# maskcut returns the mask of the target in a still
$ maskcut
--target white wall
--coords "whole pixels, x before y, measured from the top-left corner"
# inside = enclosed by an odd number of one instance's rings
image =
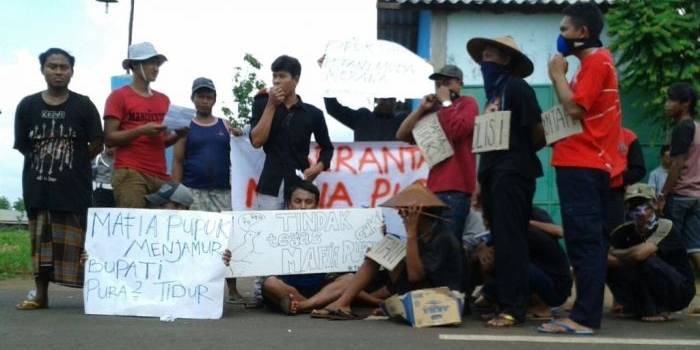
[[[550,57],[556,53],[556,40],[559,33],[559,24],[562,17],[559,13],[546,14],[496,13],[460,11],[447,14],[447,63],[459,66],[464,72],[464,85],[482,85],[483,82],[479,66],[471,59],[466,50],[466,42],[473,37],[485,37],[490,38],[508,35],[512,36],[523,52],[534,62],[534,73],[525,80],[532,84],[550,84],[547,71],[547,63]],[[578,60],[569,57],[569,77],[578,67]],[[604,35],[602,43],[607,44],[608,40]]]

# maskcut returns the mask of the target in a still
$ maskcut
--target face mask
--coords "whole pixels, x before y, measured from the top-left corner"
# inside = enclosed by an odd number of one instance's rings
[[[636,207],[630,211],[629,215],[632,220],[637,221],[641,220],[645,216],[646,212],[649,208],[648,204],[643,204]],[[652,216],[646,224],[646,228],[651,232],[655,230],[658,225],[658,219],[655,213],[653,213]]]
[[[567,39],[560,34],[557,39],[557,51],[564,56],[568,56],[572,54],[574,50],[580,50],[593,47],[601,47],[602,43],[600,40],[587,38],[588,39]]]
[[[484,86],[487,99],[490,101],[501,93],[507,79],[509,73],[507,68],[503,65],[492,62],[481,62],[481,69],[484,82]]]

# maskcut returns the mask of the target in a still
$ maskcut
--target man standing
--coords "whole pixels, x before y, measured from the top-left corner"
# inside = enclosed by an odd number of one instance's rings
[[[685,244],[688,253],[696,271],[700,271],[700,134],[699,130],[700,126],[695,120],[696,111],[697,95],[691,84],[687,83],[677,83],[669,87],[665,107],[665,114],[675,122],[675,126],[673,130],[670,149],[671,163],[667,179],[660,194],[660,205],[666,216],[672,220]],[[700,307],[695,306],[689,315],[700,316]]]
[[[569,137],[554,144],[552,163],[556,170],[556,178],[568,256],[575,272],[576,300],[568,319],[542,325],[538,330],[548,333],[579,333],[590,334],[601,325],[608,245],[608,238],[605,230],[607,201],[610,189],[610,180],[626,169],[626,160],[618,150],[621,137],[621,114],[616,71],[611,53],[602,47],[599,37],[603,27],[603,17],[598,7],[591,2],[571,5],[564,9],[558,42],[559,54],[555,55],[549,63],[549,74],[559,101],[567,114],[583,124],[583,132]],[[573,55],[581,61],[581,65],[571,84],[566,80],[567,63],[564,56]]]
[[[536,152],[545,145],[544,132],[541,121],[541,112],[534,91],[523,79],[533,73],[533,64],[519,49],[512,37],[507,36],[493,39],[473,38],[467,44],[467,50],[474,61],[480,64],[488,101],[487,112],[498,111],[510,111],[510,121],[509,146],[507,150],[492,151],[481,153],[478,173],[484,217],[490,224],[495,246],[495,297],[499,306],[499,313],[486,324],[490,327],[507,327],[524,322],[530,297],[528,278],[528,231],[536,178],[542,176],[542,168]]]
[[[94,159],[92,166],[93,182],[93,207],[115,207],[115,204],[112,185],[111,182],[113,170],[114,156],[114,148],[110,148],[108,147]]]
[[[196,110],[196,115],[190,125],[190,133],[175,143],[172,172],[172,178],[174,182],[183,184],[191,190],[194,200],[190,209],[214,212],[231,211],[230,168],[230,131],[239,134],[240,130],[236,129],[232,130],[226,121],[213,116],[212,111],[217,96],[214,84],[211,79],[201,77],[194,80],[192,87],[191,98]],[[243,300],[236,286],[236,280],[232,278],[226,278],[229,294],[228,303],[241,304]]]
[[[98,111],[89,98],[69,90],[68,86],[73,75],[75,58],[61,48],[51,48],[39,56],[41,70],[47,84],[47,90],[25,97],[17,106],[15,120],[15,148],[25,156],[23,172],[23,198],[28,213],[34,275],[36,287],[36,297],[25,300],[16,306],[19,310],[30,310],[48,308],[48,283],[52,282],[79,288],[83,287],[83,270],[79,263],[84,247],[87,210],[91,202],[91,159],[102,151],[102,131]]]
[[[659,159],[659,166],[650,172],[648,183],[651,187],[655,189],[656,195],[660,194],[666,181],[669,169],[671,164],[670,151],[670,145],[663,145],[660,150]]]
[[[133,80],[131,84],[111,92],[106,102],[104,117],[105,125],[105,144],[109,147],[117,147],[112,181],[115,200],[117,207],[142,208],[146,206],[145,195],[157,191],[169,178],[166,170],[165,149],[187,133],[187,128],[179,130],[175,134],[165,135],[166,126],[161,124],[169,108],[170,102],[167,96],[150,88],[150,83],[156,80],[160,66],[168,59],[163,55],[158,53],[150,42],[132,44],[128,51],[128,58],[122,61],[123,68],[132,71]]]
[[[427,184],[428,189],[440,198],[449,208],[442,213],[443,218],[450,220],[445,230],[455,235],[458,241],[462,239],[461,235],[469,212],[471,195],[475,189],[475,157],[471,150],[474,124],[475,118],[478,113],[477,101],[472,96],[460,96],[463,80],[463,73],[457,66],[447,65],[429,77],[435,84],[436,93],[425,96],[421,101],[420,106],[404,120],[396,134],[396,139],[415,144],[411,131],[422,117],[436,111],[439,122],[454,150],[454,154],[449,158],[437,164],[431,168],[428,175]]]
[[[250,139],[254,148],[263,147],[266,157],[256,190],[257,194],[255,210],[274,210],[283,208],[285,195],[284,191],[293,187],[302,180],[312,181],[323,171],[329,168],[334,148],[330,140],[322,111],[312,105],[303,102],[296,92],[301,72],[301,66],[298,59],[284,55],[279,57],[272,63],[273,85],[266,94],[258,95],[253,104]],[[311,134],[321,148],[317,162],[311,167],[308,160]]]

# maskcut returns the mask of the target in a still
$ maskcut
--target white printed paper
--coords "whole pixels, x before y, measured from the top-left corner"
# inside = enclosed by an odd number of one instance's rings
[[[89,208],[85,248],[89,256],[85,264],[85,275],[83,293],[86,314],[158,317],[169,316],[176,318],[217,319],[222,316],[225,266],[222,261],[222,255],[227,243],[231,227],[231,216],[226,214],[191,211],[159,210],[116,208]]]
[[[575,134],[583,132],[580,121],[572,118],[567,114],[565,112],[561,104],[546,111],[541,114],[542,119],[542,123],[545,133],[546,142],[548,145]]]
[[[391,235],[385,235],[383,239],[366,253],[366,257],[373,260],[390,271],[393,271],[396,266],[403,260],[406,255],[406,243],[401,241],[399,238]]]
[[[481,115],[476,117],[473,135],[472,153],[478,153],[492,151],[505,150],[509,149],[511,111],[499,111]]]
[[[181,129],[190,126],[190,123],[195,116],[196,112],[194,109],[189,108],[175,105],[171,104],[168,111],[165,116],[163,123],[167,128],[169,130],[173,131]]]
[[[355,271],[362,263],[365,251],[382,239],[382,221],[381,212],[376,209],[280,210],[268,211],[241,211],[233,212],[233,231],[229,246],[232,253],[231,264],[234,276],[239,277],[339,272]]]

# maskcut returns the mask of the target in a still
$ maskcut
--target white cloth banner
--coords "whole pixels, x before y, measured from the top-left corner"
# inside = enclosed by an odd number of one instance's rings
[[[415,181],[427,179],[428,167],[418,148],[402,142],[356,142],[352,143],[334,143],[335,151],[328,171],[322,172],[314,182],[321,192],[320,208],[373,208],[390,198],[401,189],[406,187]],[[233,210],[248,210],[253,208],[256,185],[264,164],[265,155],[262,149],[254,149],[247,137],[231,137],[231,193]],[[402,222],[395,210],[382,208],[388,232],[401,235],[405,234]],[[320,151],[316,144],[312,143],[309,159],[315,161]]]
[[[355,271],[363,262],[365,251],[382,239],[382,217],[379,209],[368,209],[284,210],[254,211],[238,211],[233,213],[233,231],[229,245],[232,255],[231,264],[234,277],[242,277],[276,275],[287,275]]]
[[[397,43],[381,40],[371,42],[353,41],[329,41],[322,67],[322,79],[321,86],[325,87],[322,93],[327,97],[336,97],[340,96],[355,97],[359,96],[373,97],[419,98],[434,91],[434,83],[427,78],[433,73],[433,67],[423,59]]]
[[[86,314],[158,317],[169,316],[176,318],[217,319],[222,316],[225,267],[221,258],[230,234],[232,219],[230,215],[204,212],[116,208],[89,208],[85,248],[89,256],[85,264],[85,276],[83,294]]]

